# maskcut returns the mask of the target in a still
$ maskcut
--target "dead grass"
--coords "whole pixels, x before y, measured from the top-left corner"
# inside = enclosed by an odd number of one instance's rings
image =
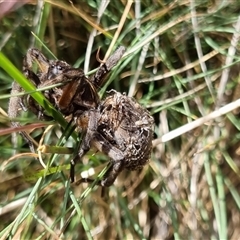
[[[14,154],[30,152],[27,145],[19,139],[17,153],[13,153],[10,133],[3,135],[3,130],[11,126],[4,113],[7,109],[12,80],[9,73],[0,70],[1,83],[0,148],[1,175],[0,194],[1,213],[0,234],[2,239],[172,239],[238,239],[240,235],[240,209],[239,104],[239,60],[240,4],[236,1],[142,1],[72,1],[46,1],[43,5],[27,4],[1,19],[0,32],[0,45],[2,53],[21,70],[22,59],[29,47],[35,46],[40,47],[40,42],[32,35],[31,31],[59,58],[75,66],[80,66],[87,73],[99,66],[96,57],[97,48],[101,47],[101,59],[119,45],[123,45],[128,49],[120,66],[114,69],[101,93],[113,88],[134,97],[150,110],[155,120],[155,129],[154,146],[151,161],[142,172],[123,172],[112,187],[105,189],[105,196],[101,197],[101,188],[83,184],[70,186],[68,179],[68,165],[72,155],[48,154],[43,155],[43,162],[52,174],[45,172],[42,165],[31,157]],[[77,175],[88,172],[100,173],[108,160],[102,155],[91,152],[77,168]],[[52,146],[57,144],[60,137],[65,134],[56,123],[44,136],[44,143]],[[39,121],[30,113],[24,113],[22,124],[31,124]],[[35,129],[31,134],[38,143],[46,127]],[[64,146],[75,147],[77,142],[71,137]]]

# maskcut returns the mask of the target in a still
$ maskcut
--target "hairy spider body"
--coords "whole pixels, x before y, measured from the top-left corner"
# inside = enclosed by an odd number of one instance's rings
[[[128,97],[124,94],[111,90],[111,95],[106,98],[103,102],[100,107],[100,111],[101,113],[98,125],[99,125],[98,130],[108,141],[112,142],[112,145],[117,147],[124,153],[125,157],[124,166],[126,169],[133,170],[141,169],[147,162],[151,153],[153,132],[153,125],[154,121],[149,112],[139,104],[132,98]],[[139,124],[143,119],[145,120],[145,124]]]
[[[86,134],[80,147],[78,156],[75,157],[72,162],[73,167],[77,161],[92,147],[93,147],[109,156],[111,161],[112,165],[101,182],[101,186],[108,186],[112,185],[117,176],[124,168],[130,170],[140,170],[148,162],[151,153],[153,132],[153,125],[154,121],[149,112],[145,109],[133,99],[111,89],[110,95],[103,101],[100,104],[96,110],[92,110],[89,114],[88,125],[86,130]]]

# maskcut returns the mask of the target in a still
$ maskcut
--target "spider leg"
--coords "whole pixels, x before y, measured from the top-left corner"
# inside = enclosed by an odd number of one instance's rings
[[[34,48],[31,48],[28,50],[23,62],[23,71],[25,71],[27,69],[31,69],[33,65],[33,62],[36,62],[42,73],[47,73],[49,66],[49,61],[38,49]]]
[[[15,81],[14,80],[12,87],[11,95],[9,102],[8,111],[8,115],[11,120],[11,125],[15,127],[21,126],[20,125],[20,123],[13,120],[19,115],[18,112],[20,106],[24,111],[27,111],[27,106],[26,108],[25,102],[29,100],[31,98],[30,97],[23,95],[25,96],[14,96],[14,95],[19,93],[24,92],[24,91],[19,84]],[[40,83],[40,81],[37,75],[29,69],[32,67],[33,58],[31,57],[31,53],[32,52],[28,51],[27,56],[24,58],[23,63],[23,72],[24,74],[35,86]],[[35,145],[36,145],[34,141],[25,131],[19,132],[28,144],[30,148],[31,152],[35,152],[34,144]],[[16,134],[13,134],[12,139],[14,146],[16,146],[17,140]],[[34,108],[30,110],[35,110]]]
[[[101,87],[104,83],[107,75],[115,65],[119,62],[126,50],[125,47],[121,46],[118,48],[117,48],[115,52],[109,57],[105,63],[102,61],[101,60],[102,64],[96,73],[90,79],[94,85],[97,89]],[[97,60],[99,60],[99,57],[97,53]]]
[[[109,169],[105,174],[102,180],[100,185],[108,187],[108,186],[112,185],[119,173],[123,170],[125,161],[125,156],[123,152],[117,148],[101,135],[97,130],[98,122],[100,115],[99,111],[95,109],[88,111],[89,122],[88,120],[88,126],[86,130],[86,133],[81,144],[77,155],[71,160],[70,177],[71,181],[74,182],[74,168],[76,163],[88,152],[91,147],[95,147],[99,151],[105,153],[111,160],[112,165]],[[89,182],[92,180],[86,179],[84,180]]]
[[[106,187],[108,187],[112,185],[116,179],[117,177],[123,169],[124,167],[124,161],[114,161],[114,163],[112,165],[105,174],[102,180],[101,181],[101,186]]]
[[[110,163],[109,164],[111,165],[103,177],[103,179],[101,181],[97,182],[97,185],[104,187],[108,187],[112,185],[121,171],[123,170],[124,165],[122,161],[118,161],[120,162]],[[96,180],[88,178],[87,178],[82,178],[76,182],[76,185],[78,185],[82,183],[92,183]]]
[[[85,135],[78,151],[78,154],[71,160],[70,165],[71,163],[70,170],[70,176],[71,182],[74,182],[75,178],[75,166],[78,161],[90,150],[90,145],[88,139],[91,138],[91,134],[93,134],[88,132],[90,131],[87,131],[86,135]]]
[[[121,171],[123,170],[125,162],[125,157],[123,152],[117,148],[115,147],[109,142],[100,134],[99,133],[95,133],[91,141],[91,145],[101,152],[105,153],[111,160],[111,165],[110,167],[103,177],[100,184],[98,184],[104,187],[108,187],[111,186]]]
[[[91,147],[91,143],[95,136],[94,137],[97,127],[97,123],[99,118],[99,114],[97,110],[93,109],[88,112],[88,116],[83,115],[79,117],[78,122],[81,117],[86,117],[89,119],[87,129],[86,127],[86,132],[78,151],[77,155],[71,160],[70,165],[71,163],[70,172],[70,176],[71,182],[74,182],[75,174],[74,168],[76,163],[89,151]]]
[[[95,148],[101,152],[104,152],[111,160],[111,165],[110,167],[103,177],[103,178],[99,184],[100,185],[104,187],[108,187],[112,185],[121,171],[123,170],[125,161],[124,160],[124,156],[123,152],[115,147],[104,138],[98,133],[94,133],[91,138],[91,144],[87,141],[86,140],[89,136],[86,135],[83,141],[77,156],[71,161],[71,165],[70,174],[71,182],[74,182],[74,167],[77,161],[89,151],[90,147],[90,145],[95,147]],[[92,183],[94,180],[88,178],[84,178],[77,182],[79,183],[86,182]]]

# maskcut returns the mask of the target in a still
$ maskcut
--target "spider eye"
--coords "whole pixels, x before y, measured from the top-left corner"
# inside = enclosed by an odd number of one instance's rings
[[[62,67],[57,65],[52,64],[51,67],[52,74],[56,75],[60,73],[61,73],[62,69]]]

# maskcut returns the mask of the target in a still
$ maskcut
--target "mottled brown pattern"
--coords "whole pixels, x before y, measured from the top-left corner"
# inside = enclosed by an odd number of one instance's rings
[[[111,159],[112,165],[101,182],[102,186],[111,186],[119,173],[125,168],[129,170],[140,170],[148,161],[150,157],[152,147],[153,127],[154,121],[149,112],[145,109],[132,98],[128,97],[124,94],[111,90],[109,95],[99,105],[97,109],[88,112],[88,126],[86,130],[86,134],[80,147],[79,154],[73,159],[72,164],[73,165],[92,147],[94,147],[107,155]]]
[[[23,71],[26,77],[38,88],[46,87],[54,84],[63,83],[61,85],[42,92],[48,100],[65,116],[71,115],[75,120],[76,124],[84,134],[82,142],[78,150],[76,155],[71,162],[71,171],[70,176],[72,181],[74,181],[74,166],[92,146],[107,155],[110,159],[111,165],[100,184],[103,186],[108,186],[112,185],[118,175],[123,169],[134,170],[141,169],[148,162],[151,153],[154,121],[149,112],[139,104],[132,98],[131,98],[112,89],[104,100],[100,100],[99,96],[96,90],[104,84],[108,72],[118,63],[125,51],[125,47],[119,47],[109,58],[106,62],[102,64],[96,73],[88,79],[81,69],[72,67],[64,61],[54,60],[48,60],[38,49],[29,49],[23,63]],[[18,106],[21,105],[35,113],[40,118],[46,118],[44,111],[29,95],[24,101],[22,98],[14,99]],[[38,70],[35,74],[32,69],[33,62],[37,62]],[[85,179],[87,182],[92,180]]]

